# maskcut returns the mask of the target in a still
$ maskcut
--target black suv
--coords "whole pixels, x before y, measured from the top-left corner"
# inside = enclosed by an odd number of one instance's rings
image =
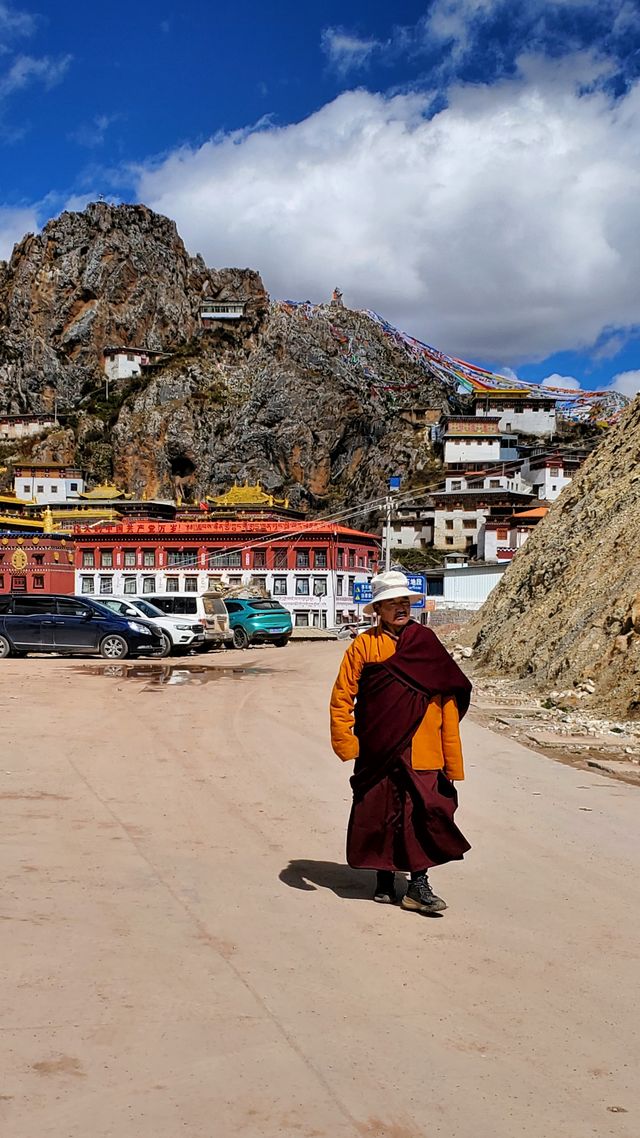
[[[94,600],[60,595],[35,596],[30,594],[0,595],[0,659],[10,655],[24,655],[29,652],[96,653],[107,659],[122,659],[128,656],[152,655],[162,651],[163,640],[158,630],[149,621],[125,619]]]

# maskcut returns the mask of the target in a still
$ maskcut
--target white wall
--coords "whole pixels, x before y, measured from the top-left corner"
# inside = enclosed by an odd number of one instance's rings
[[[444,451],[444,464],[463,463],[469,468],[475,468],[479,463],[500,461],[501,455],[501,443],[499,437],[492,438],[481,436],[476,436],[469,438],[450,437],[445,440]]]
[[[73,478],[54,478],[35,475],[36,476],[20,477],[16,476],[14,480],[14,489],[17,498],[21,500],[34,500],[39,504],[44,504],[77,501],[80,495],[84,490],[84,481],[81,477]]]
[[[500,563],[493,565],[487,565],[479,567],[471,566],[457,568],[444,566],[444,596],[438,599],[438,608],[443,607],[478,610],[499,582],[507,566]]]
[[[129,378],[133,376],[140,375],[142,370],[141,363],[141,356],[133,353],[122,352],[112,356],[105,357],[104,370],[108,378],[113,381]]]
[[[203,593],[209,588],[215,588],[224,573],[229,584],[242,584],[249,580],[260,582],[273,597],[291,611],[295,622],[297,614],[307,614],[308,626],[329,627],[344,620],[358,619],[363,607],[354,604],[348,590],[355,580],[364,580],[362,571],[297,570],[256,570],[247,579],[240,568],[208,571],[183,569],[104,569],[76,568],[75,590],[77,594],[93,595],[98,601],[101,596],[137,595],[142,596],[172,592],[183,594]],[[296,594],[296,579],[308,580],[309,594]],[[277,594],[274,590],[274,578],[286,578],[286,592]],[[315,581],[321,582],[327,593],[321,596],[314,594]],[[167,586],[167,578],[178,578],[178,588],[169,590]],[[342,591],[339,595],[335,589],[342,580]],[[135,582],[135,592],[131,592],[131,582]],[[85,582],[90,583],[92,588],[88,591]]]
[[[555,407],[551,409],[537,409],[533,406],[525,404],[526,410],[514,404],[513,408],[499,411],[491,407],[486,408],[476,405],[475,412],[477,416],[483,417],[500,415],[500,430],[518,432],[543,436],[547,436],[556,432],[557,426]]]

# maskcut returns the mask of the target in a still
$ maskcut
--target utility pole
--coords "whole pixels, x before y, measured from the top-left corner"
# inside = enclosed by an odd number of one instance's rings
[[[391,525],[393,505],[392,495],[400,490],[401,478],[396,476],[389,479],[388,486],[388,492],[385,501],[385,531],[384,535],[385,571],[389,571],[391,564]]]

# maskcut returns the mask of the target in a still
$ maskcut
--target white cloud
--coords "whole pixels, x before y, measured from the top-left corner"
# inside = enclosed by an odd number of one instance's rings
[[[188,246],[216,265],[251,265],[261,270],[268,288],[276,296],[323,299],[338,283],[352,307],[373,307],[403,328],[457,354],[508,363],[593,344],[604,329],[623,329],[640,321],[640,230],[636,222],[640,181],[640,82],[616,103],[599,91],[579,95],[577,77],[585,72],[584,59],[556,64],[532,58],[522,61],[519,75],[489,87],[458,86],[449,90],[449,105],[432,119],[427,118],[428,94],[387,97],[362,90],[347,92],[300,123],[216,137],[196,149],[183,148],[134,172],[138,198],[176,219]]]
[[[561,375],[557,373],[553,373],[546,377],[541,382],[541,387],[547,387],[558,388],[567,390],[572,389],[580,389],[580,382],[574,377]]]
[[[640,370],[633,370],[619,373],[612,378],[611,385],[612,389],[630,397],[637,395],[640,391]]]
[[[27,232],[37,232],[38,224],[35,207],[16,208],[0,207],[0,260],[6,260],[10,257],[14,244],[21,239]]]
[[[321,45],[332,66],[342,75],[350,71],[361,67],[367,63],[373,53],[380,45],[376,39],[362,37],[341,28],[329,27],[322,32]]]
[[[36,21],[32,14],[13,8],[9,8],[5,3],[0,3],[0,36],[5,40],[33,34],[36,26]]]
[[[68,68],[72,57],[68,55],[55,59],[48,57],[38,58],[26,55],[20,55],[15,58],[6,72],[0,76],[0,99],[9,96],[26,87],[35,81],[43,84],[46,89],[50,89],[61,81]]]

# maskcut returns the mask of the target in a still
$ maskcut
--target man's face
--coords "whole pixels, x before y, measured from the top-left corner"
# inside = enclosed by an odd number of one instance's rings
[[[410,602],[409,598],[403,597],[383,601],[378,603],[376,609],[384,624],[396,631],[400,631],[411,619],[410,606]]]

